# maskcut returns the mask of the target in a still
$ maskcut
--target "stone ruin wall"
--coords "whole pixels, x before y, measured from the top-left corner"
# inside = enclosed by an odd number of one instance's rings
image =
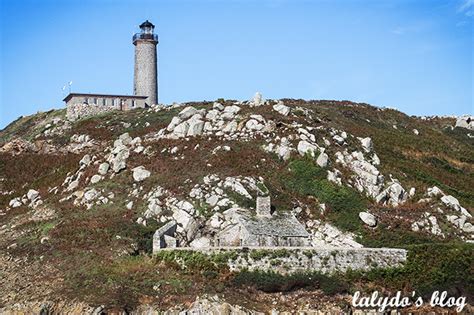
[[[68,104],[67,107],[66,116],[68,120],[73,121],[82,118],[96,115],[116,110],[119,109],[115,106],[103,106],[84,104],[78,103],[76,104]]]
[[[325,248],[303,247],[298,248],[280,247],[263,247],[246,248],[238,247],[234,248],[230,247],[224,248],[206,248],[202,249],[182,248],[176,248],[171,250],[192,250],[201,252],[209,255],[228,252],[235,252],[234,259],[229,259],[228,264],[231,271],[238,271],[246,269],[251,270],[273,271],[283,274],[305,271],[318,271],[322,273],[344,272],[350,270],[368,270],[376,268],[383,268],[398,267],[404,264],[407,258],[407,251],[402,249],[382,248],[360,248],[356,249],[348,248]]]

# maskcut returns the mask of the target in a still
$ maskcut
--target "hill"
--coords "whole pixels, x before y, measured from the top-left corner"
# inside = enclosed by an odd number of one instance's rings
[[[3,280],[0,286],[0,307],[9,312],[15,303],[22,302],[20,309],[82,312],[104,304],[104,310],[138,310],[146,304],[162,310],[181,305],[187,306],[199,296],[218,296],[219,300],[261,311],[269,310],[277,305],[282,310],[301,308],[347,310],[353,291],[378,289],[385,292],[416,290],[423,297],[438,289],[472,298],[474,278],[473,250],[474,230],[474,140],[469,129],[456,126],[456,119],[447,117],[413,117],[396,110],[347,101],[263,100],[257,97],[247,102],[220,99],[212,102],[195,102],[121,112],[116,111],[72,121],[66,119],[66,110],[55,110],[17,119],[0,132],[0,267]],[[234,272],[222,263],[222,257],[210,257],[191,252],[151,255],[153,233],[172,218],[179,224],[175,237],[180,246],[205,247],[213,245],[216,236],[230,224],[229,210],[239,207],[255,212],[255,197],[261,194],[270,195],[276,213],[292,213],[310,234],[311,245],[317,248],[391,247],[409,249],[405,266],[359,272],[320,273],[287,275],[248,271]]]

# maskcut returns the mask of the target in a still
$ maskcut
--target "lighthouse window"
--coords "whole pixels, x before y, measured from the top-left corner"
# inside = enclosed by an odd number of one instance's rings
[[[132,107],[135,107],[135,100],[132,100]]]
[[[102,105],[105,106],[106,106],[106,100],[104,97],[102,100]]]

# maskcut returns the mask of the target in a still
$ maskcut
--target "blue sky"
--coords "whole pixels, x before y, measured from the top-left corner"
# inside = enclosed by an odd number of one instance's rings
[[[138,25],[146,19],[152,21],[160,38],[158,47],[159,63],[159,98],[162,103],[205,100],[214,100],[218,98],[247,99],[260,90],[266,98],[294,98],[350,100],[397,108],[408,114],[423,115],[474,114],[473,60],[474,50],[473,26],[474,0],[418,0],[378,1],[334,0],[330,1],[276,0],[193,1],[175,0],[142,1],[106,0],[55,1],[49,0],[0,0],[0,129],[19,116],[64,106],[62,86],[72,80],[72,92],[131,94],[133,86],[133,55],[132,34],[138,31]]]

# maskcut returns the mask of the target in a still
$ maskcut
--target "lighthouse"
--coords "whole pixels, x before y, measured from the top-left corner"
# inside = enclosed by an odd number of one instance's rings
[[[135,46],[134,82],[134,95],[139,96],[147,96],[146,103],[149,106],[156,104],[158,104],[158,96],[157,61],[157,53],[158,35],[153,33],[155,26],[147,20],[139,26],[141,31],[133,36],[133,43]]]

